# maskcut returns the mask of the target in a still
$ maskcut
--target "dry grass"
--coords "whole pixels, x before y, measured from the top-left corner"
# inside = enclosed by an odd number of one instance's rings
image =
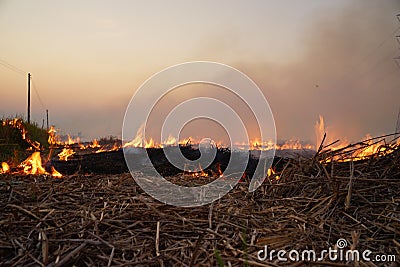
[[[15,266],[87,266],[222,266],[277,266],[281,265],[296,266],[373,266],[377,265],[398,266],[400,246],[400,151],[398,147],[393,153],[378,156],[359,162],[330,163],[322,164],[321,159],[326,158],[326,152],[306,161],[290,160],[279,174],[281,178],[268,180],[254,193],[248,193],[248,181],[241,182],[227,195],[211,205],[192,208],[179,208],[163,204],[151,198],[140,189],[129,174],[115,175],[77,175],[58,180],[43,176],[0,175],[0,265]],[[331,262],[327,259],[317,262],[280,262],[276,259],[265,261],[257,260],[257,252],[266,245],[271,249],[312,249],[319,251],[333,247],[339,238],[345,238],[352,249],[369,250],[379,254],[396,254],[397,263],[361,262],[357,263]],[[180,175],[173,178],[176,183],[194,184],[196,178],[182,180]]]

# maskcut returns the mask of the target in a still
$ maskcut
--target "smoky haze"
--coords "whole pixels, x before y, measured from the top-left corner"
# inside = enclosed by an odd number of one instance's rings
[[[375,136],[394,132],[398,113],[400,106],[400,68],[393,59],[400,54],[399,45],[394,37],[395,33],[399,34],[400,23],[396,25],[395,11],[399,11],[399,2],[368,1],[361,7],[355,4],[349,7],[315,14],[315,21],[304,33],[299,41],[298,58],[287,64],[277,65],[255,60],[252,64],[244,63],[237,63],[238,68],[250,74],[259,86],[263,88],[273,110],[279,138],[297,138],[314,141],[314,126],[319,114],[323,115],[328,125],[327,132],[333,137],[356,141],[364,137],[367,132]]]
[[[103,2],[99,4],[77,2],[80,10],[63,2],[43,1],[21,4],[11,1],[3,1],[0,7],[0,30],[4,37],[0,44],[1,58],[32,73],[35,86],[41,97],[41,102],[34,91],[32,95],[32,110],[34,119],[41,125],[45,108],[50,109],[50,120],[62,133],[76,135],[81,131],[84,141],[109,135],[120,136],[125,109],[136,89],[153,74],[169,66],[193,60],[220,62],[237,68],[256,82],[269,102],[275,118],[278,139],[297,139],[315,143],[314,125],[320,115],[324,115],[329,135],[350,141],[359,141],[367,132],[374,136],[394,132],[400,104],[400,69],[393,58],[400,56],[400,44],[396,39],[400,25],[396,15],[400,13],[400,2],[360,0],[351,1],[314,1],[287,1],[231,1],[192,3],[156,1],[158,9],[147,1],[133,1],[114,5]],[[0,67],[0,87],[3,93],[0,102],[0,115],[26,114],[26,78]],[[250,132],[256,129],[248,108],[244,107],[233,97],[208,88],[193,88],[180,94],[172,93],[159,109],[164,112],[171,108],[171,104],[195,96],[214,96],[232,103],[249,125]],[[214,129],[210,135],[215,138],[225,138],[224,131],[213,124],[208,129],[205,121],[185,128],[185,135],[196,135]]]

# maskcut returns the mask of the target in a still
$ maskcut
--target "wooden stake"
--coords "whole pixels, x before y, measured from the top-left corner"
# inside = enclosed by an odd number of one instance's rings
[[[160,221],[157,221],[156,237],[155,244],[156,256],[159,256],[160,255],[159,250],[159,242],[160,226]]]

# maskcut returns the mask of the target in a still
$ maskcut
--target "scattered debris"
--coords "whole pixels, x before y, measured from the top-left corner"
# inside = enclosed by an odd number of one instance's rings
[[[334,247],[337,240],[343,238],[349,244],[346,249],[370,250],[375,254],[396,255],[396,263],[368,263],[360,262],[360,266],[394,266],[400,264],[399,252],[400,218],[400,148],[391,146],[391,150],[356,161],[343,162],[334,160],[342,151],[322,151],[313,158],[305,160],[290,159],[267,180],[253,193],[248,192],[249,177],[245,177],[228,195],[210,205],[191,208],[182,208],[166,205],[155,200],[143,192],[134,181],[130,174],[106,175],[68,175],[61,179],[54,179],[46,175],[19,175],[7,173],[0,176],[0,265],[15,266],[39,265],[44,266],[59,266],[65,264],[72,266],[113,265],[136,266],[282,266],[294,266],[294,261],[283,262],[275,258],[265,261],[258,260],[256,253],[267,245],[269,249],[301,250],[310,249],[317,251]],[[170,182],[193,187],[198,181],[212,178],[187,176],[183,179],[181,174],[170,177]],[[333,262],[323,259],[312,266],[347,266],[354,263]],[[309,264],[300,262],[297,266]]]

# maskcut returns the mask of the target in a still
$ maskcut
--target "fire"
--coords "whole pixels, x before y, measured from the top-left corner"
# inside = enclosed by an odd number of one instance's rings
[[[387,151],[385,139],[378,140],[373,138],[368,133],[363,139],[363,141],[354,145],[350,146],[350,143],[346,141],[341,141],[335,142],[336,140],[332,138],[331,133],[326,132],[325,125],[324,120],[322,116],[320,116],[318,121],[315,126],[316,133],[317,139],[317,145],[321,144],[324,134],[326,133],[326,138],[323,144],[328,144],[327,148],[333,151],[341,149],[344,151],[339,155],[335,155],[331,158],[328,158],[327,161],[335,160],[343,162],[346,161],[355,161],[364,159],[374,155],[380,155],[380,151],[381,152]],[[394,144],[389,144],[389,147],[393,147],[397,145]],[[400,144],[398,139],[398,144]],[[332,145],[328,145],[332,143]]]
[[[208,174],[204,172],[204,170],[202,168],[200,162],[197,169],[195,166],[194,171],[192,174],[193,177],[208,177]]]
[[[49,136],[48,138],[48,142],[50,145],[54,145],[57,144],[56,137],[56,131],[54,127],[55,126],[51,126],[49,130],[48,131]]]
[[[209,176],[208,173],[204,172],[204,171],[200,163],[198,165],[198,169],[195,165],[193,169],[194,170],[188,170],[188,168],[187,163],[184,167],[184,173],[185,173],[193,177],[207,177]]]
[[[325,133],[326,133],[325,128],[324,118],[320,115],[319,118],[319,122],[318,120],[314,127],[316,135],[316,147],[318,150],[318,148],[321,144],[323,140]]]
[[[23,119],[15,118],[16,119],[8,120],[9,119],[2,121],[2,123],[3,126],[8,126],[16,129],[19,130],[21,135],[22,139],[26,141],[31,147],[30,149],[33,149],[40,150],[40,143],[36,141],[32,141],[27,134],[28,132],[22,120]]]
[[[66,161],[69,159],[67,158],[71,156],[76,153],[71,149],[69,148],[63,148],[63,150],[58,154],[59,160]]]
[[[47,174],[46,170],[43,168],[41,159],[40,152],[34,152],[34,153],[19,165],[19,167],[22,167],[25,174]]]
[[[8,173],[10,171],[10,167],[9,166],[6,162],[2,162],[1,167],[2,165],[2,169],[0,171],[1,171],[0,173]]]
[[[332,132],[328,131],[325,125],[324,118],[320,114],[319,119],[315,125],[316,141],[316,149],[318,149],[322,142],[324,136],[326,133],[326,137],[324,141],[324,145],[329,145],[330,150],[336,150],[341,149],[346,147],[350,144],[348,141],[344,140],[340,140],[336,139],[332,133]]]
[[[62,174],[60,173],[52,166],[51,168],[52,174],[51,172],[52,177],[57,178],[62,178]]]
[[[69,134],[68,135],[68,141],[64,143],[67,145],[71,145],[75,143],[75,141],[71,138]]]
[[[36,175],[43,174],[48,175],[48,174],[42,165],[42,161],[41,159],[40,152],[35,152],[24,161],[18,165],[19,168],[23,168],[23,172],[26,174],[32,174]],[[52,176],[58,178],[62,177],[62,174],[57,171],[56,171],[54,167],[52,167]]]
[[[354,152],[352,156],[353,160],[359,160],[364,159],[372,155],[379,154],[379,152],[382,152],[386,150],[386,149],[387,148],[383,147],[384,143],[383,140],[382,140],[378,142],[373,142],[373,137],[372,139],[371,135],[367,134],[363,140],[362,144],[363,143],[365,147],[355,151]]]
[[[223,177],[223,173],[221,169],[221,167],[219,163],[218,162],[216,166],[217,168],[217,176],[219,177]]]
[[[155,139],[151,138],[148,140],[145,139],[144,134],[144,124],[142,124],[139,128],[134,139],[131,141],[124,144],[123,147],[135,147],[154,148],[161,148],[162,146],[161,144],[157,144],[154,140]]]
[[[314,148],[312,145],[308,144],[305,145],[301,144],[299,140],[288,140],[282,145],[278,145],[277,144],[276,149],[281,150],[290,150],[288,149],[297,150],[306,149],[310,149],[310,150]]]
[[[60,136],[55,133],[58,131],[56,131],[54,126],[52,125],[48,131],[49,136],[48,139],[48,143],[51,145],[64,145],[68,144],[68,142],[72,142],[73,144],[73,141],[68,134],[69,141],[67,142],[63,142],[61,140]]]
[[[149,141],[146,141],[145,139],[145,148],[151,148],[156,147],[155,144],[154,140],[153,140],[151,137]]]
[[[179,141],[179,144],[185,146],[189,145],[191,144],[193,139],[192,137],[187,137],[189,138],[186,138],[182,140]]]
[[[91,145],[89,146],[92,148],[97,148],[101,146],[99,145],[97,139],[94,139]]]
[[[276,175],[276,173],[272,168],[272,167],[268,169],[267,174],[268,177],[275,177],[276,180],[279,180],[280,178],[280,176],[278,175]]]
[[[114,143],[113,148],[112,146],[111,151],[116,151],[120,149],[120,146],[116,143]]]
[[[96,153],[107,152],[108,150],[102,147],[102,148],[99,149],[94,152]]]
[[[141,125],[137,131],[135,138],[131,141],[123,145],[124,149],[126,147],[143,147],[143,142],[144,136],[143,138],[144,132],[144,125],[145,124]]]
[[[200,175],[204,177],[208,177],[208,174],[204,172],[204,171],[201,166],[199,162],[199,167]]]
[[[170,134],[167,139],[163,142],[163,145],[168,146],[175,146],[177,143],[177,139]]]
[[[299,150],[310,149],[308,150],[314,149],[314,146],[310,144],[306,144],[304,145],[298,140],[288,140],[283,144],[276,144],[271,140],[262,141],[258,138],[249,141],[249,143],[244,142],[240,143],[235,143],[234,146],[239,149],[246,150],[246,149],[255,150],[270,150],[274,148],[277,150]]]

